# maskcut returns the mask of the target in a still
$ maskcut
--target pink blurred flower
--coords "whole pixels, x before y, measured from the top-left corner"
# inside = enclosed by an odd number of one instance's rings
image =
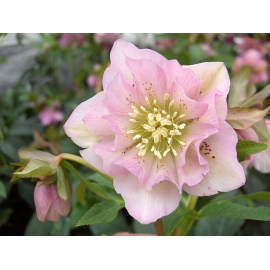
[[[96,75],[91,74],[91,76],[90,74],[87,78],[87,83],[89,87],[93,87],[94,88],[95,87],[97,83],[97,79]]]
[[[267,146],[269,147],[265,150],[257,154],[253,155],[251,155],[249,160],[242,162],[242,164],[245,169],[249,167],[254,167],[259,171],[263,173],[270,173],[270,146]],[[238,132],[243,139],[247,140],[251,140],[259,142],[259,139],[255,131],[251,128],[244,130],[238,130]],[[267,129],[269,134],[270,134],[270,120],[265,120]],[[269,145],[270,143],[270,138],[268,142],[262,142]]]
[[[48,108],[44,108],[40,113],[38,117],[39,119],[42,123],[45,126],[53,124],[58,124],[56,123],[63,121],[65,116],[64,115],[62,111],[61,113],[59,106],[57,105],[53,105],[53,106]]]
[[[202,45],[201,43],[201,47],[203,54],[204,58],[208,58],[215,55],[215,52],[209,43],[203,43]]]
[[[104,90],[78,106],[72,114],[64,126],[67,135],[77,144],[85,149],[80,152],[83,158],[100,171],[114,177],[114,186],[116,190],[125,199],[125,206],[130,215],[143,224],[151,223],[162,217],[171,213],[177,208],[181,199],[182,190],[198,196],[206,196],[233,190],[242,186],[245,182],[244,170],[237,160],[236,145],[238,140],[235,131],[225,120],[227,112],[226,98],[229,90],[230,82],[224,63],[204,63],[188,66],[182,66],[175,60],[168,60],[154,51],[147,49],[140,50],[130,43],[118,39],[114,44],[111,53],[111,64],[106,70],[103,77],[103,84]]]
[[[63,48],[70,47],[79,47],[84,45],[86,41],[87,37],[85,33],[61,33],[63,34],[58,34],[58,42],[59,46]]]
[[[244,54],[247,51],[251,49],[257,50],[263,56],[267,54],[268,50],[267,44],[259,42],[257,39],[247,36],[243,36],[241,37],[237,37],[235,38],[235,42],[237,45],[237,49],[240,54]]]
[[[110,49],[113,44],[121,35],[121,33],[95,33],[94,38],[97,43],[100,44],[104,45],[106,48]]]
[[[251,50],[246,51],[243,55],[236,57],[234,64],[232,68],[234,72],[240,72],[243,66],[247,66],[251,67],[251,75],[249,79],[251,82],[255,83],[262,82],[266,82],[268,79],[268,73],[267,69],[268,65],[267,61],[261,58],[261,54],[257,51],[253,49],[249,49]]]
[[[158,38],[156,41],[156,47],[160,50],[164,50],[174,47],[176,43],[175,40],[175,38]]]
[[[71,185],[68,181],[68,198],[66,201],[60,198],[58,194],[57,187],[56,183],[49,185],[42,185],[42,182],[37,182],[34,193],[34,199],[37,215],[39,220],[43,222],[46,220],[57,222],[61,216],[67,216],[70,211],[71,194],[72,190]]]

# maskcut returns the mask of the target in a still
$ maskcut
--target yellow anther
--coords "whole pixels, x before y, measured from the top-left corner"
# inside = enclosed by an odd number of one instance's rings
[[[177,154],[176,150],[172,148],[172,151],[175,156],[177,156]]]
[[[173,124],[173,125],[177,130],[178,126],[177,124]]]
[[[157,105],[157,102],[154,98],[153,104],[156,105]]]
[[[143,149],[146,145],[143,145],[139,147],[139,149]]]
[[[174,112],[173,117],[173,118],[176,117],[176,116],[178,112]]]
[[[162,113],[165,115],[168,113],[164,110],[162,110]]]
[[[178,118],[180,119],[181,118],[185,117],[185,114],[181,114]]]
[[[171,136],[168,140],[169,145],[170,144],[172,140],[172,138]]]
[[[167,131],[167,129],[163,128],[163,130],[162,128],[160,132],[163,137],[167,137],[168,136]]]
[[[148,139],[144,138],[142,140],[143,143],[147,144],[149,141]]]
[[[138,121],[134,119],[130,119],[128,120],[135,123],[136,122],[138,122]]]
[[[167,93],[164,95],[164,99],[165,101],[168,100],[168,99],[170,95]]]
[[[152,153],[155,149],[155,146],[152,146],[151,151]]]
[[[183,146],[187,145],[182,141],[179,141],[179,143]]]
[[[127,134],[131,134],[135,133],[135,130],[129,130],[125,133]]]
[[[156,108],[154,108],[154,112],[157,112],[159,110]]]
[[[138,143],[140,144],[136,145],[136,148],[139,148],[142,144],[143,143]]]
[[[165,116],[169,119],[171,116],[169,115]]]
[[[184,122],[183,124],[182,124],[178,126],[179,128],[180,129],[184,129],[186,125]]]
[[[170,130],[170,135],[174,136],[175,134],[176,136],[175,130]]]
[[[153,121],[154,119],[154,117],[152,113],[149,113],[148,115],[148,119]]]
[[[172,106],[173,105],[175,100],[172,100],[169,104],[169,106]]]
[[[139,134],[138,134],[134,136],[133,139],[134,140],[138,139],[142,136]]]
[[[154,143],[158,143],[159,141],[159,135],[155,136],[153,136],[154,138]]]
[[[161,122],[162,127],[163,126],[168,125],[172,125],[172,122],[171,121],[167,119],[163,119]]]
[[[159,121],[161,120],[161,114],[159,112],[156,116],[156,120]]]
[[[150,102],[148,98],[146,97],[145,96],[145,100],[148,105],[150,104]]]
[[[133,117],[137,114],[134,113],[127,113],[132,117]]]
[[[147,110],[142,106],[140,106],[140,107],[142,111],[147,112]]]

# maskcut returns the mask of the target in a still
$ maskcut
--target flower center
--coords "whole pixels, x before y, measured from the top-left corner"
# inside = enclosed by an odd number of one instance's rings
[[[182,134],[180,130],[184,129],[186,125],[181,119],[186,115],[184,114],[180,114],[176,111],[172,112],[172,107],[174,103],[174,99],[170,101],[170,97],[167,92],[164,96],[163,106],[160,106],[155,99],[151,103],[146,96],[145,100],[147,104],[147,108],[141,106],[138,108],[132,105],[133,112],[129,113],[132,118],[129,120],[137,124],[135,129],[129,130],[125,133],[134,135],[133,140],[137,141],[136,144],[136,148],[138,148],[138,155],[143,156],[149,151],[153,152],[155,156],[156,156],[160,159],[167,156],[170,151],[177,157],[177,153],[174,147],[180,144],[180,146],[184,146],[186,144],[179,139]]]

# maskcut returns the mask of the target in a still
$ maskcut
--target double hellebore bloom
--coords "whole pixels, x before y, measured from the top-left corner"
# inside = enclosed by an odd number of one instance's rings
[[[126,208],[130,215],[143,224],[151,223],[162,217],[171,213],[177,208],[181,199],[182,190],[194,195],[205,196],[233,190],[243,185],[245,181],[244,170],[237,160],[236,145],[238,140],[235,131],[225,120],[227,109],[226,99],[230,84],[228,73],[223,63],[205,63],[189,66],[182,66],[175,60],[168,60],[154,51],[147,49],[140,50],[130,43],[118,39],[114,44],[111,53],[111,64],[106,70],[103,77],[104,90],[78,106],[65,124],[64,129],[74,142],[85,149],[80,152],[83,158],[103,173],[113,176],[115,189],[124,199]]]

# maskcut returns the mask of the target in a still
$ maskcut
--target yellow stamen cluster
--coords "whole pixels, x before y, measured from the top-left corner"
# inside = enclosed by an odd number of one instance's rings
[[[182,134],[180,130],[184,129],[186,125],[181,119],[186,116],[183,114],[179,114],[177,111],[171,112],[172,108],[171,108],[175,101],[173,100],[169,100],[170,96],[167,92],[164,96],[164,101],[163,108],[160,107],[155,99],[151,103],[148,98],[145,98],[147,108],[140,106],[138,107],[132,106],[133,112],[128,113],[132,118],[129,120],[137,124],[135,129],[126,131],[127,134],[133,134],[133,140],[137,141],[136,147],[139,150],[138,155],[143,156],[146,154],[148,149],[156,156],[160,159],[167,156],[167,154],[171,151],[175,157],[177,156],[177,152],[174,147],[178,144],[184,147],[185,143],[179,139]]]

